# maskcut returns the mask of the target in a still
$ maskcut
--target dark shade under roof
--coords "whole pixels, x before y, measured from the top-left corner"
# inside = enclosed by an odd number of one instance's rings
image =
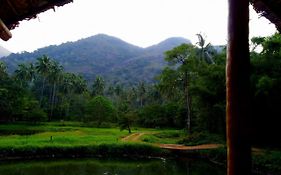
[[[74,0],[0,0],[0,17],[9,30],[13,29],[18,25],[20,21],[29,19],[34,18],[40,13],[53,8],[56,6],[62,6],[73,1]]]
[[[271,22],[275,25],[278,31],[281,32],[281,0],[250,0],[250,2],[253,6],[257,13],[261,14],[261,16],[263,16],[267,18]]]

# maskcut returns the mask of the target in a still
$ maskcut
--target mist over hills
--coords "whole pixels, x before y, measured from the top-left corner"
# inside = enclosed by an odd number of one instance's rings
[[[10,51],[1,46],[0,47],[0,58],[10,55],[12,53]]]
[[[114,37],[103,34],[100,34],[73,42],[69,42],[56,46],[50,46],[39,49],[31,53],[27,52],[12,54],[0,60],[4,61],[7,65],[10,73],[16,69],[18,64],[26,62],[34,62],[39,57],[45,54],[59,62],[64,67],[66,71],[81,74],[89,81],[93,81],[98,74],[103,77],[108,81],[112,83],[131,84],[135,84],[140,81],[153,82],[156,75],[161,72],[162,68],[166,64],[164,60],[164,52],[173,48],[183,43],[191,43],[188,39],[177,37],[170,38],[163,41],[158,44],[146,48],[142,48],[131,44]]]

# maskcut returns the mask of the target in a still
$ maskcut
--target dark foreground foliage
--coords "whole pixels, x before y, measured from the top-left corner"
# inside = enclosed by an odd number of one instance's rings
[[[162,156],[168,153],[156,147],[150,145],[144,144],[102,144],[98,145],[74,146],[41,146],[43,147],[37,146],[32,146],[12,147],[14,146],[0,148],[0,159],[19,158],[29,159],[38,158],[61,158],[84,157],[121,157],[125,156],[134,157],[153,157]]]

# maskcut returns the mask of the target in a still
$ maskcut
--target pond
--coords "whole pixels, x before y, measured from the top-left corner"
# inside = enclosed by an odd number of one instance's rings
[[[134,159],[72,159],[70,160],[57,160],[35,161],[26,161],[10,162],[0,163],[0,174],[3,175],[207,175],[225,175],[225,169],[217,166],[208,162],[200,160],[187,160],[182,159],[178,160],[162,159],[145,159],[140,160]]]

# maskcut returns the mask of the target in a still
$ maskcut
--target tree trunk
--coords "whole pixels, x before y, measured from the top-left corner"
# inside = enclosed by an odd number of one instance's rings
[[[131,133],[130,125],[128,125],[128,132]]]
[[[191,127],[191,110],[190,105],[189,90],[188,85],[189,87],[189,82],[188,77],[189,79],[188,74],[187,70],[184,74],[185,78],[184,76],[184,87],[185,99],[186,111],[187,109],[186,114],[186,118],[187,130],[189,134],[192,132]]]
[[[41,89],[40,100],[39,105],[40,103],[40,107],[43,107],[41,106],[42,104],[43,96],[45,85],[46,78],[44,76],[43,81],[42,88]]]
[[[141,109],[143,106],[143,99],[141,95],[140,97],[140,105]]]
[[[248,37],[249,33],[249,1],[241,0],[229,0],[229,9],[228,32],[228,47],[226,71],[227,101],[227,144],[228,150],[227,175],[251,175],[251,154],[250,131],[250,89],[249,76],[250,66]]]
[[[56,83],[54,83],[53,88],[53,90],[51,102],[51,115],[49,117],[49,121],[51,121],[51,117],[53,117],[53,111],[55,99],[56,85]]]

